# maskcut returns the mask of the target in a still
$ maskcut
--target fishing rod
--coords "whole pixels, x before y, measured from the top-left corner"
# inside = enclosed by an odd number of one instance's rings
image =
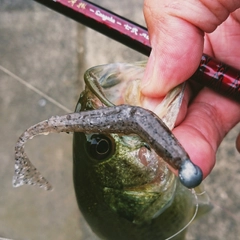
[[[85,0],[34,0],[70,18],[121,43],[147,56],[150,56],[151,49],[148,32],[146,28],[96,4]],[[208,87],[218,93],[234,100],[240,103],[240,70],[219,61],[205,54],[203,54],[199,65],[195,73],[189,78],[204,86]]]

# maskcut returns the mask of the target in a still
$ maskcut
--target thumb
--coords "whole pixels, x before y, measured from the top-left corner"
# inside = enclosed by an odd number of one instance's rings
[[[198,66],[203,52],[204,36],[204,32],[211,32],[227,18],[230,12],[235,10],[237,7],[236,1],[230,0],[225,2],[218,0],[193,1],[189,0],[181,1],[180,5],[178,1],[166,0],[145,0],[144,5],[144,15],[148,27],[152,49],[142,83],[142,93],[147,97],[152,98],[156,98],[164,96],[171,89],[182,82],[186,80],[194,73]]]

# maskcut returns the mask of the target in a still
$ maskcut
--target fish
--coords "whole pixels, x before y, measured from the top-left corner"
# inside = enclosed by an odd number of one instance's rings
[[[42,134],[66,132],[73,132],[73,179],[76,196],[79,208],[94,233],[102,239],[112,240],[129,239],[147,240],[168,239],[184,239],[188,225],[198,216],[210,209],[209,199],[202,186],[198,186],[202,180],[201,170],[191,162],[188,155],[174,136],[171,131],[174,127],[184,93],[184,84],[178,86],[168,93],[164,99],[156,108],[154,113],[141,107],[142,102],[141,97],[140,84],[145,68],[146,62],[138,62],[136,63],[118,63],[96,66],[86,71],[84,78],[86,86],[85,90],[81,93],[74,112],[63,116],[54,116],[29,128],[20,136],[15,148],[15,173],[13,179],[13,186],[17,187],[26,184],[39,186],[47,190],[53,189],[50,184],[29,160],[24,150],[24,146],[27,141],[37,135]],[[178,177],[172,172],[171,167],[180,171]]]

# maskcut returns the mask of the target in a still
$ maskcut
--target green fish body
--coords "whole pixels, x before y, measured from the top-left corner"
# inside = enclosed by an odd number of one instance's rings
[[[102,239],[111,240],[149,240],[176,239],[183,240],[188,226],[196,216],[210,209],[207,196],[200,187],[190,190],[185,187],[198,186],[202,179],[201,170],[191,162],[188,155],[171,132],[174,126],[181,104],[184,87],[179,86],[169,92],[162,102],[155,108],[154,113],[141,107],[140,81],[144,72],[145,63],[128,64],[124,63],[106,65],[95,67],[85,73],[86,88],[80,96],[75,113],[71,113],[61,116],[53,116],[30,127],[19,138],[15,147],[15,168],[12,186],[17,187],[25,184],[38,186],[47,190],[52,189],[51,184],[47,181],[30,161],[24,147],[27,141],[40,134],[48,135],[50,133],[74,132],[73,149],[74,170],[73,170],[75,190],[79,207],[93,231]],[[169,166],[178,170],[179,179],[170,171]]]
[[[102,134],[100,129],[98,133],[74,133],[73,144],[73,173],[76,196],[80,210],[93,231],[102,239],[111,240],[140,240],[185,239],[186,228],[199,212],[200,203],[197,194],[183,186],[169,169],[167,164],[137,135],[133,134],[126,135],[113,133]],[[141,105],[141,98],[139,84],[144,72],[144,62],[134,64],[112,64],[95,67],[87,71],[85,75],[86,87],[77,104],[76,112],[101,108],[120,104]],[[162,119],[169,128],[173,128],[181,103],[183,92],[182,87],[180,86],[170,92],[157,108],[155,113]]]

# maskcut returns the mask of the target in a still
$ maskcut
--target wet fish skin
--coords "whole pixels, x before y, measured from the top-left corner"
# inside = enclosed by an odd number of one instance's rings
[[[125,188],[123,184],[115,174],[114,168],[119,168],[123,166],[121,162],[122,159],[117,156],[114,159],[106,160],[107,167],[98,170],[98,165],[104,165],[105,161],[100,161],[99,163],[93,162],[83,144],[89,138],[83,133],[74,133],[73,150],[73,174],[76,197],[81,211],[91,228],[101,239],[118,240],[126,239],[129,240],[161,240],[169,238],[173,234],[182,229],[189,221],[189,216],[194,216],[195,207],[193,204],[193,194],[187,189],[172,175],[173,186],[174,196],[169,196],[169,202],[170,206],[165,209],[162,214],[155,218],[150,217],[146,220],[137,224],[134,222],[135,214],[139,216],[143,215],[146,208],[157,212],[162,204],[158,204],[159,199],[166,193],[151,190],[151,186],[142,189],[137,186],[131,185]],[[184,240],[185,230],[172,239]],[[107,187],[104,183],[101,176],[108,178],[107,182],[111,182],[111,186]],[[144,177],[140,170],[134,174]],[[125,166],[124,171],[129,171],[129,166]],[[106,175],[106,168],[109,172],[113,174]],[[142,211],[134,211],[142,207]],[[113,165],[108,162],[115,161]]]
[[[165,152],[162,147],[159,153],[165,160],[172,154],[174,155],[175,148],[169,141],[173,136],[171,132],[165,125],[161,123],[162,130],[152,125],[152,120],[148,119],[146,110],[141,116],[145,116],[145,119],[135,120],[136,117],[132,115],[129,122],[139,121],[147,125],[147,136],[141,133],[138,128],[137,135],[129,135],[131,132],[108,134],[98,133],[94,134],[80,133],[74,133],[73,144],[73,171],[75,191],[79,207],[82,213],[92,229],[101,239],[114,240],[130,239],[147,240],[157,240],[170,239],[181,240],[185,239],[186,229],[181,231],[192,219],[196,210],[195,196],[191,191],[184,187],[170,170],[164,160],[159,158],[149,143],[150,141],[154,146],[154,141],[149,140],[149,136],[153,137],[155,128],[167,134],[164,138],[162,145],[170,150]],[[101,71],[101,67],[97,67],[97,70],[91,76],[87,74],[88,79],[85,79],[87,85],[85,91],[81,96],[76,107],[77,111],[84,111],[106,106],[112,106],[112,100],[105,101],[105,93],[116,101],[116,96],[111,94],[111,88],[116,86],[114,91],[118,91],[118,86],[121,80],[118,80],[120,74],[124,75],[122,79],[124,82],[125,76],[121,65],[118,69],[120,69],[120,73],[112,73],[112,68],[108,64],[109,72],[103,74],[99,74],[100,86],[88,88],[92,76],[97,77],[95,73]],[[93,142],[92,138],[96,138],[100,143],[102,139],[109,139],[111,148],[106,158],[99,160],[94,158],[92,152],[95,148],[89,148],[89,144]],[[182,153],[183,159],[188,159],[187,152],[180,150],[177,154]],[[145,167],[141,152],[144,152],[145,156],[148,161]],[[127,67],[127,76],[132,69],[133,65]],[[110,81],[112,85],[108,83],[108,76],[114,77]],[[153,165],[148,169],[149,162]],[[124,113],[124,118],[126,119],[127,113]],[[95,91],[99,92],[94,96]],[[132,144],[130,139],[134,139]],[[107,86],[105,89],[102,85]],[[166,116],[167,121],[170,119]],[[116,129],[120,125],[116,125]],[[137,69],[138,72],[142,70]]]

